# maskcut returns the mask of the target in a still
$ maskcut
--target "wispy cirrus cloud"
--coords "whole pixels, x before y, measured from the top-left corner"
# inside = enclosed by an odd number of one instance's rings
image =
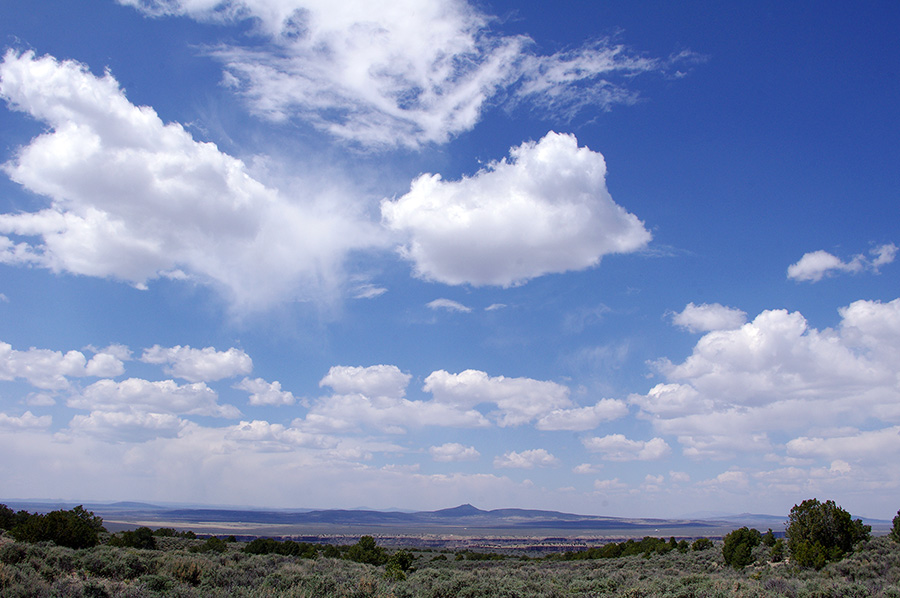
[[[425,305],[433,310],[443,310],[452,312],[467,313],[471,313],[473,309],[459,302],[444,298],[440,298],[432,301]]]
[[[664,60],[644,57],[606,38],[549,55],[537,53],[534,42],[526,35],[504,35],[496,31],[496,19],[467,2],[455,0],[398,0],[387,4],[353,0],[339,4],[312,0],[224,0],[208,2],[189,0],[118,0],[152,16],[183,15],[205,22],[228,23],[252,21],[255,37],[243,44],[232,41],[206,49],[224,65],[226,83],[242,96],[255,114],[276,121],[298,119],[338,137],[368,146],[418,146],[425,143],[443,143],[456,134],[472,129],[491,104],[536,106],[544,113],[568,120],[588,106],[605,110],[616,104],[634,103],[639,95],[631,87],[631,78],[641,73],[668,73],[673,62],[684,62],[692,56],[687,52]]]

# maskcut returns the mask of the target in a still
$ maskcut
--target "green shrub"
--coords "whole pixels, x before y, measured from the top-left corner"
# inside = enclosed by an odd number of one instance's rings
[[[395,562],[388,562],[385,568],[384,579],[391,581],[402,581],[406,579],[406,574],[399,564]]]
[[[210,536],[202,545],[191,547],[190,552],[210,552],[223,553],[227,551],[228,549],[227,543],[223,540],[215,536]]]
[[[82,586],[81,590],[83,598],[111,598],[109,593],[102,583],[95,581],[87,581]]]
[[[203,571],[202,563],[196,559],[181,558],[177,558],[169,564],[169,570],[173,578],[180,581],[194,586],[199,585]]]
[[[713,547],[714,543],[708,538],[698,538],[692,543],[691,547],[693,551],[700,551],[709,549]]]
[[[0,562],[11,565],[17,564],[24,560],[26,556],[26,547],[17,543],[7,543],[0,546]]]
[[[785,553],[785,546],[783,538],[777,538],[771,550],[770,557],[773,562],[780,562],[784,559]]]
[[[111,546],[128,547],[140,549],[146,549],[153,550],[157,548],[156,538],[150,528],[146,527],[139,527],[132,531],[124,531],[109,538],[108,544]]]
[[[138,581],[141,586],[153,592],[163,594],[169,591],[173,584],[173,580],[170,578],[162,575],[154,574],[149,574],[141,577]]]
[[[9,530],[16,524],[16,513],[5,504],[0,504],[0,530]]]
[[[10,532],[16,540],[34,543],[45,541],[53,542],[59,545],[77,549],[95,546],[99,543],[99,534],[106,531],[102,524],[102,519],[91,512],[85,510],[80,505],[69,511],[59,510],[50,512],[46,514],[26,514],[22,518],[18,512],[15,517],[20,521],[14,525]]]
[[[379,566],[386,563],[388,558],[383,548],[379,547],[373,537],[367,535],[361,537],[359,541],[348,549],[346,554],[346,558],[352,561]]]
[[[396,565],[404,572],[409,571],[415,561],[414,555],[410,552],[406,550],[398,550],[391,555],[387,562],[388,565]]]
[[[859,542],[869,538],[871,527],[863,524],[861,520],[852,520],[850,514],[830,500],[822,503],[815,499],[808,499],[792,508],[786,530],[786,534],[792,560],[800,566],[820,569],[829,561],[839,560]]]
[[[749,528],[745,526],[729,533],[724,537],[723,552],[723,556],[726,563],[737,569],[742,568],[750,564],[755,560],[753,554],[753,549],[761,543],[762,537],[758,530]]]

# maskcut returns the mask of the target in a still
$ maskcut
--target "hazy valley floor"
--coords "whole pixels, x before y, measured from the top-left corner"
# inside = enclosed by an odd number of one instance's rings
[[[176,597],[251,598],[348,597],[440,598],[461,597],[669,597],[673,598],[735,596],[813,597],[848,596],[900,597],[900,545],[884,537],[877,537],[863,544],[842,561],[828,565],[820,571],[795,568],[789,563],[758,563],[738,571],[724,564],[720,543],[707,550],[581,561],[568,561],[507,557],[497,560],[474,560],[487,557],[465,552],[414,549],[412,567],[404,573],[391,572],[387,568],[320,556],[314,559],[275,555],[254,555],[243,552],[244,543],[232,542],[222,553],[194,552],[204,541],[179,538],[162,538],[157,551],[105,546],[74,550],[50,544],[24,544],[2,537],[0,547],[0,595],[7,597],[113,598]]]

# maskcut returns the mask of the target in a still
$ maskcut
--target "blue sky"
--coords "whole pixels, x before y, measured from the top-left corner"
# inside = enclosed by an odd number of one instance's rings
[[[0,69],[0,425],[0,496],[84,500],[136,500],[281,507],[443,508],[466,502],[485,508],[517,506],[624,516],[676,516],[700,511],[784,513],[805,498],[833,499],[859,516],[890,517],[900,505],[900,268],[897,264],[900,178],[900,11],[891,3],[738,3],[535,2],[240,0],[41,1],[0,5],[3,58]]]

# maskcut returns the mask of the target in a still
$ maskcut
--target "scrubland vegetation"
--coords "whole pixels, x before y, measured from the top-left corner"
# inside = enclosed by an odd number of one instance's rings
[[[198,538],[191,533],[143,528],[111,535],[102,528],[102,521],[82,509],[37,515],[0,509],[0,597],[223,597],[428,597],[673,597],[796,597],[867,596],[900,598],[900,511],[890,535],[872,538],[861,522],[851,520],[832,502],[805,501],[792,510],[784,539],[744,527],[732,532],[722,540],[645,538],[606,544],[583,550],[531,558],[470,551],[388,550],[366,535],[353,545],[337,546],[261,538],[250,542],[236,542],[229,538]]]

